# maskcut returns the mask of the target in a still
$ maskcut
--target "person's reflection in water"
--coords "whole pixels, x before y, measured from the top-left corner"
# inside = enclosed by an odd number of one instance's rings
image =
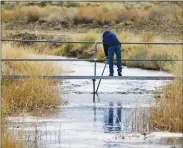
[[[120,131],[121,129],[121,124],[120,126],[121,122],[121,114],[122,116],[121,111],[122,113],[121,108],[122,110],[121,105],[120,101],[119,103],[118,101],[117,106],[116,115],[114,115],[115,110],[113,102],[110,102],[109,105],[109,109],[107,113],[107,116],[105,116],[105,122],[104,120],[105,124],[105,130],[106,128],[107,132],[116,131]]]

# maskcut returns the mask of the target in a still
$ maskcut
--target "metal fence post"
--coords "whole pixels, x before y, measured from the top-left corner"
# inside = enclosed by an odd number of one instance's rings
[[[95,47],[94,60],[94,76],[96,76],[96,64],[97,60],[96,62],[97,49],[97,44],[99,43],[95,42]]]
[[[97,42],[95,42],[95,47],[94,56],[94,60],[93,58],[94,62],[94,76],[96,76],[96,63],[97,65],[96,61],[97,47]],[[93,93],[95,96],[95,85],[96,79],[93,79]],[[94,96],[94,100],[95,102],[95,98]]]

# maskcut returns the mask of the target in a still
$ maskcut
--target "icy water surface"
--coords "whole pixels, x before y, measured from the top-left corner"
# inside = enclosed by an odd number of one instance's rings
[[[160,81],[114,80],[102,80],[99,90],[98,96],[95,96],[95,104],[93,101],[94,97],[92,93],[93,85],[91,80],[66,80],[60,85],[62,97],[69,102],[64,106],[60,106],[61,111],[56,115],[49,117],[34,117],[30,116],[16,117],[9,117],[9,131],[18,131],[16,136],[24,140],[26,140],[29,147],[60,148],[137,148],[173,148],[182,147],[180,143],[182,134],[177,133],[159,132],[153,132],[149,130],[149,124],[148,119],[149,115],[148,110],[149,105],[152,105],[155,101],[152,93],[166,82]],[[86,62],[57,62],[57,66],[62,66],[63,71],[63,75],[93,75],[94,63]],[[143,70],[136,68],[131,68],[123,67],[123,76],[169,76],[170,74],[163,72]],[[97,63],[97,75],[101,75],[104,65],[103,63]],[[104,75],[108,75],[108,66],[104,74]],[[35,143],[35,137],[37,138]]]

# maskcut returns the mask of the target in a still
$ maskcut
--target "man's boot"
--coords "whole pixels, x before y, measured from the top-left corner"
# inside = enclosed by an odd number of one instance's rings
[[[118,76],[122,76],[121,72],[118,72]]]
[[[113,76],[113,73],[110,73],[109,76]]]

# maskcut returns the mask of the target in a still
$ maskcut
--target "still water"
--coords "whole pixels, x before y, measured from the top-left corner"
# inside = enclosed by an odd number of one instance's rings
[[[180,142],[182,135],[181,133],[155,132],[150,130],[149,119],[149,106],[155,103],[154,94],[153,96],[154,91],[169,82],[157,81],[117,80],[102,80],[99,89],[98,94],[95,98],[95,102],[92,101],[94,97],[92,93],[93,86],[91,80],[64,80],[60,86],[59,84],[61,97],[68,102],[66,105],[60,106],[60,112],[51,116],[43,117],[35,117],[26,115],[18,117],[8,117],[8,123],[9,131],[14,133],[16,137],[26,141],[28,147],[61,148],[139,148],[160,148],[181,147]],[[86,62],[56,62],[57,67],[62,67],[62,75],[83,75],[88,76],[93,74],[94,63]],[[169,76],[170,74],[164,72],[156,71],[144,70],[137,68],[132,68],[124,67],[122,72],[124,76]],[[97,75],[101,75],[104,65],[103,63],[97,63]],[[107,66],[104,75],[108,75],[108,68]]]

